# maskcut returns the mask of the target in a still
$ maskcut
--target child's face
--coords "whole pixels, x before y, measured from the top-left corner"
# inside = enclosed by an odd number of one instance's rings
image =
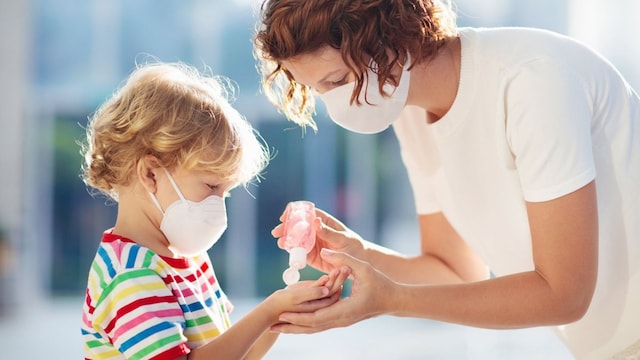
[[[179,167],[169,171],[180,191],[186,199],[195,202],[199,202],[212,195],[215,195],[223,198],[227,196],[233,185],[232,183],[221,181],[219,176],[209,172],[190,170]],[[169,179],[164,171],[157,173],[157,179],[158,193],[157,195],[162,204],[166,206],[178,200],[179,196],[172,186]]]

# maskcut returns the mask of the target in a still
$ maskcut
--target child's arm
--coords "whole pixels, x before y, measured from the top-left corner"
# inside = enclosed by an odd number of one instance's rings
[[[328,288],[315,284],[326,282],[326,279],[320,279],[311,286],[299,287],[295,289],[288,289],[278,290],[223,333],[205,345],[192,350],[188,356],[179,359],[198,360],[207,360],[216,358],[225,359],[244,359],[253,345],[270,326],[275,323],[280,312],[287,307],[280,303],[286,303],[297,312],[310,300],[324,298],[328,293]]]
[[[278,338],[279,333],[274,333],[269,331],[265,331],[255,343],[243,360],[255,360],[262,359],[275,343]]]
[[[270,327],[278,322],[279,315],[284,312],[311,312],[334,303],[339,299],[340,291],[336,291],[348,277],[348,270],[344,269],[341,271],[337,270],[328,276],[324,276],[317,280],[302,282],[276,291],[222,334],[205,345],[191,351],[189,355],[180,359],[196,360],[217,358],[228,359],[259,359],[264,355],[277,339],[277,335],[267,331]]]

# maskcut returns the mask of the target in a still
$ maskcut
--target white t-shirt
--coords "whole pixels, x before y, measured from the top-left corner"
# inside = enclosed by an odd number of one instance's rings
[[[533,270],[532,250],[525,201],[538,202],[554,199],[578,189],[595,179],[598,199],[599,223],[599,271],[595,294],[587,314],[578,322],[557,327],[558,334],[578,359],[603,359],[620,351],[640,339],[640,99],[610,63],[580,43],[561,35],[542,30],[515,28],[478,29],[464,28],[460,30],[462,51],[459,90],[453,105],[446,115],[433,124],[427,124],[424,111],[416,107],[407,107],[394,125],[415,198],[416,209],[419,214],[442,212],[457,231],[498,276]]]

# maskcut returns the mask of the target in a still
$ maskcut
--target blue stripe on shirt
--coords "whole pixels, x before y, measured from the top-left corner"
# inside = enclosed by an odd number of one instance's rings
[[[106,250],[101,246],[98,249],[98,255],[100,256],[104,263],[108,271],[111,278],[115,277],[116,273],[112,265],[112,262]]]
[[[162,322],[142,331],[135,336],[124,342],[122,344],[118,350],[123,354],[132,347],[150,337],[155,334],[159,333],[163,331],[171,328],[175,326],[176,324],[169,322]]]
[[[126,268],[134,268],[140,247],[141,246],[133,246],[129,247],[129,254],[126,266]]]

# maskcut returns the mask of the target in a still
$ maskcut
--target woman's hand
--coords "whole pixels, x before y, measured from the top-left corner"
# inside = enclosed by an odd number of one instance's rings
[[[394,296],[396,283],[369,264],[342,252],[336,252],[325,249],[321,252],[323,261],[337,268],[351,267],[351,275],[353,282],[351,295],[332,304],[312,312],[288,312],[281,315],[279,319],[282,323],[272,326],[271,331],[286,333],[313,333],[337,327],[345,327],[366,319],[387,313],[393,313]]]
[[[320,254],[321,249],[326,248],[336,251],[343,252],[360,259],[364,259],[365,241],[358,235],[332,216],[325,212],[316,208],[316,240],[314,248],[307,254],[307,261],[310,266],[322,272],[329,273],[334,267],[331,263],[324,261]],[[278,239],[277,245],[284,250],[284,240],[282,237],[285,224],[281,223],[272,230],[272,235]],[[284,221],[284,214],[280,217],[280,221]]]

